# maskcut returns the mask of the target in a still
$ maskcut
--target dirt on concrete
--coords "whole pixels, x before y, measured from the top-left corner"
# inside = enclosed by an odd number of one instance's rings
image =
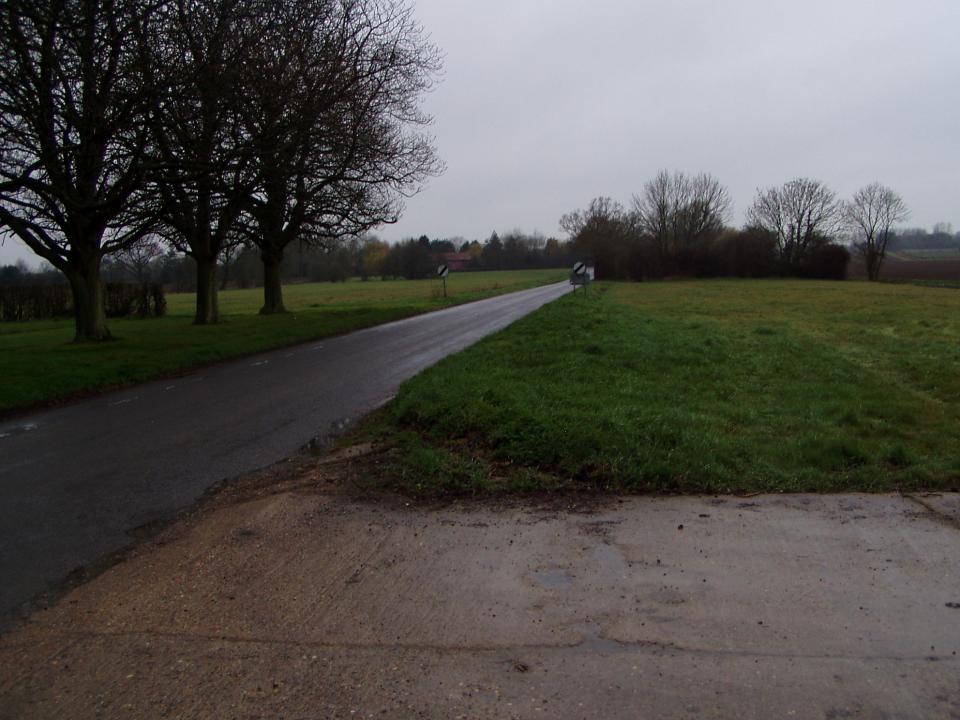
[[[233,484],[134,550],[124,560],[0,637],[0,718],[777,718],[960,718],[960,496],[950,496],[578,497],[419,503],[399,497],[364,497],[349,480],[377,469],[378,448],[366,445],[322,458],[303,457]]]

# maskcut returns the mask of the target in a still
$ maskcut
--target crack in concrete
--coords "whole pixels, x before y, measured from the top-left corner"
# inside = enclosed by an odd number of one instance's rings
[[[84,640],[136,638],[193,642],[218,642],[232,644],[269,645],[351,651],[385,650],[394,651],[434,652],[439,654],[517,652],[529,651],[550,652],[583,651],[594,654],[620,654],[649,651],[705,657],[724,657],[820,661],[825,660],[875,662],[944,662],[957,663],[960,659],[956,654],[896,655],[863,655],[836,653],[785,653],[730,649],[724,650],[680,646],[660,641],[623,641],[604,637],[598,633],[586,631],[576,643],[558,643],[447,645],[424,643],[339,642],[172,632],[142,630],[136,631],[67,632],[48,637],[47,641],[55,636],[70,643],[69,648]],[[19,647],[31,647],[30,642]]]

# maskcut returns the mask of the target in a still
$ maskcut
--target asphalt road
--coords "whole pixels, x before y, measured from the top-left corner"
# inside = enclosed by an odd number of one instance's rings
[[[276,351],[209,368],[183,378],[154,382],[63,407],[0,423],[0,618],[12,616],[33,598],[62,582],[71,573],[131,544],[137,528],[169,518],[194,502],[214,483],[278,462],[314,440],[325,445],[355,419],[386,402],[405,379],[568,292],[571,286],[561,283],[475,302],[334,338]]]

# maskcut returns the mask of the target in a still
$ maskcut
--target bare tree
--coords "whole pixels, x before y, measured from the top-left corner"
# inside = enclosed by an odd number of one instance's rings
[[[635,246],[636,236],[630,217],[621,204],[608,197],[598,197],[591,201],[586,210],[577,210],[562,216],[559,222],[561,229],[569,235],[577,251],[583,256],[588,256],[593,258],[595,276],[599,279],[612,279],[628,277],[630,273],[631,253]]]
[[[652,242],[662,265],[682,264],[683,257],[701,243],[717,237],[722,231],[732,205],[729,194],[722,184],[710,174],[703,173],[690,177],[681,172],[671,173],[662,169],[654,179],[646,184],[642,195],[633,195],[633,212],[641,232]]]
[[[76,341],[108,339],[99,267],[104,256],[129,246],[149,231],[153,220],[136,209],[144,199],[148,163],[146,119],[148,104],[137,59],[137,40],[152,11],[151,4],[134,0],[5,0],[0,7],[0,185],[0,232],[15,234],[34,252],[66,275],[72,289]]]
[[[858,191],[844,208],[844,217],[848,228],[855,237],[854,248],[864,259],[869,280],[874,281],[878,280],[893,225],[904,221],[910,216],[903,199],[895,192],[876,181]]]
[[[837,200],[834,192],[818,181],[799,177],[780,186],[759,190],[753,205],[748,212],[748,224],[771,231],[776,237],[782,263],[792,268],[798,267],[817,242],[836,233],[842,218],[842,204]]]
[[[146,236],[117,252],[114,261],[139,283],[148,282],[150,266],[156,259],[162,256],[163,252],[161,243],[154,237]]]
[[[244,134],[250,139],[257,188],[250,199],[248,237],[259,247],[264,265],[264,314],[284,311],[279,268],[286,248],[293,240],[329,247],[346,237],[358,236],[375,225],[397,221],[403,208],[401,198],[418,192],[426,178],[442,171],[430,138],[420,130],[433,120],[420,109],[421,96],[431,88],[440,66],[439,52],[429,43],[407,4],[399,0],[291,0],[273,5],[259,18],[258,43],[251,62],[258,70],[250,79],[244,104]]]
[[[216,275],[217,261],[227,246],[239,241],[239,221],[253,185],[249,167],[249,142],[239,126],[243,87],[258,70],[250,63],[250,49],[255,41],[255,13],[262,11],[256,0],[172,0],[163,4],[162,20],[146,44],[144,63],[155,80],[150,127],[153,150],[161,170],[157,175],[158,199],[162,202],[163,238],[195,261],[197,276],[195,325],[219,322]]]

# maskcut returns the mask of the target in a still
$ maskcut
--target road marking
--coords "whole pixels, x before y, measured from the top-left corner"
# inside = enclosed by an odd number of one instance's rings
[[[262,366],[268,364],[269,360],[265,360],[261,361],[255,362],[250,365],[252,367]]]
[[[313,351],[321,349],[324,347],[323,344],[319,344],[309,348]]]
[[[168,391],[173,389],[177,386],[173,385],[169,385],[164,388],[164,391]]]
[[[140,398],[136,395],[135,397],[123,399],[115,402],[109,403],[110,406],[117,406],[130,403]]]
[[[0,439],[3,439],[38,429],[38,423],[25,423],[25,424],[8,428],[5,432],[0,432]]]

